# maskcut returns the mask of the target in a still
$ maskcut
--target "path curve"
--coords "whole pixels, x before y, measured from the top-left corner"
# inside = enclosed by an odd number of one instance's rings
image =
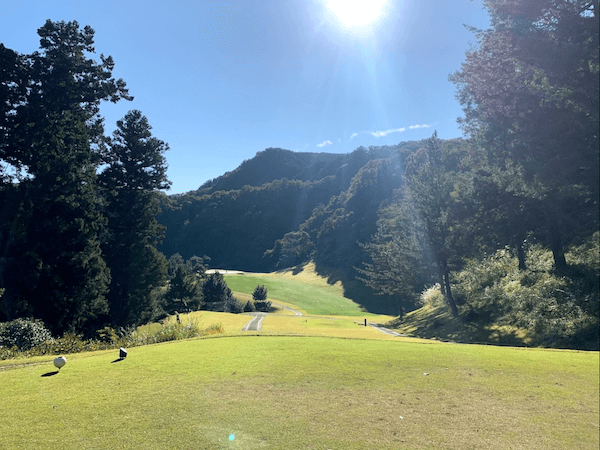
[[[390,329],[386,328],[379,324],[367,322],[368,325],[383,333],[393,336],[400,337],[408,337],[407,335],[398,333],[397,332]]]
[[[303,314],[299,311],[293,309],[289,307],[279,304],[273,303],[273,306],[277,306],[278,307],[292,312],[297,316],[302,316]]]
[[[262,328],[262,323],[264,319],[267,315],[267,313],[261,312],[256,312],[252,313],[248,314],[254,317],[242,328],[242,331],[260,331]]]

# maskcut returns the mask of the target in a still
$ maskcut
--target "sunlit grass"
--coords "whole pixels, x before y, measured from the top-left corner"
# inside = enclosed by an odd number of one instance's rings
[[[263,332],[268,333],[316,335],[336,337],[391,340],[399,338],[387,335],[369,326],[365,327],[364,322],[356,317],[345,317],[333,316],[329,317],[309,316],[274,316],[270,315],[264,319],[262,327]]]
[[[115,351],[72,355],[59,374],[44,377],[55,370],[49,357],[44,363],[0,371],[0,387],[2,393],[0,430],[3,448],[36,449],[190,449],[301,449],[316,448],[375,449],[469,448],[586,449],[598,448],[599,392],[598,353],[436,343],[422,344],[389,341],[301,337],[248,336],[190,340],[133,348],[126,359],[115,363]]]
[[[344,290],[341,282],[329,284],[326,278],[315,274],[314,264],[310,264],[303,267],[301,271],[295,271],[291,270],[266,274],[228,274],[224,275],[226,282],[231,289],[236,292],[251,294],[258,285],[265,285],[268,291],[268,299],[274,302],[285,302],[295,305],[309,314],[325,315],[376,316],[362,310],[360,306],[344,295]]]

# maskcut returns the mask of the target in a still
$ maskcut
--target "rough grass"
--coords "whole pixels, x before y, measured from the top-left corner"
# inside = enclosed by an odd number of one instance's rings
[[[247,336],[180,341],[131,349],[127,359],[115,363],[116,351],[73,355],[58,375],[48,359],[43,363],[0,370],[0,387],[2,393],[0,430],[3,448],[36,449],[206,449],[456,449],[479,448],[502,449],[597,449],[599,445],[599,353],[435,343],[420,344],[392,341],[296,337]]]
[[[535,345],[532,337],[526,330],[510,326],[502,326],[494,324],[482,325],[475,323],[467,323],[452,316],[447,306],[443,305],[427,305],[409,313],[401,320],[395,319],[385,324],[390,328],[402,334],[421,338],[468,343],[482,343],[509,346],[528,346]]]
[[[258,285],[265,285],[268,291],[268,299],[275,302],[286,302],[297,306],[308,314],[325,315],[374,316],[373,314],[363,311],[360,306],[344,295],[344,291],[341,281],[330,285],[326,278],[315,274],[314,264],[308,264],[299,271],[291,270],[265,274],[244,273],[240,274],[225,274],[224,278],[232,291],[242,293],[251,294]]]

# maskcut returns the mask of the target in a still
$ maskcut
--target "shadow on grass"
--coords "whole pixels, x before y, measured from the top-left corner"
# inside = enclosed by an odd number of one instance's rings
[[[520,330],[513,327],[484,324],[472,322],[467,322],[461,317],[455,319],[444,305],[437,307],[424,307],[408,315],[402,320],[396,319],[386,325],[402,333],[417,337],[465,343],[474,343],[521,347],[535,345],[531,337]]]
[[[365,312],[395,316],[400,316],[400,306],[406,311],[414,310],[414,305],[400,304],[396,298],[388,295],[379,295],[374,291],[359,281],[351,278],[341,269],[333,269],[324,267],[320,265],[316,265],[315,270],[318,275],[327,278],[327,283],[331,285],[341,281],[344,292],[344,296],[348,298],[359,305]]]
[[[122,361],[126,358],[118,358],[115,360],[110,362],[113,363],[117,363]]]
[[[58,369],[57,371],[49,372],[41,375],[41,377],[48,377],[53,376],[59,373]]]

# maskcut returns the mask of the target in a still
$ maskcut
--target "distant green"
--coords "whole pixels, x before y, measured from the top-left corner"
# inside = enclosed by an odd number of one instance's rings
[[[324,315],[369,316],[375,315],[363,311],[358,304],[344,296],[344,291],[341,283],[335,284],[328,284],[324,278],[319,278],[307,268],[307,274],[302,273],[296,276],[289,274],[283,276],[279,273],[269,274],[254,274],[248,273],[241,275],[228,274],[224,276],[228,286],[232,291],[251,294],[258,285],[265,285],[268,291],[268,299],[274,301],[278,300],[296,305],[309,314]]]

